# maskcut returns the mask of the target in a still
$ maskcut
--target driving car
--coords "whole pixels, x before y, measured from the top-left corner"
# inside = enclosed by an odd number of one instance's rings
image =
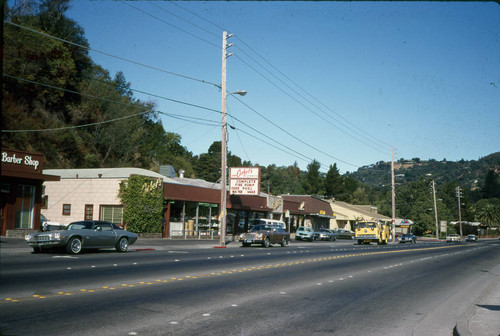
[[[416,236],[410,233],[404,233],[399,239],[399,243],[404,243],[408,242],[412,243],[416,243]]]
[[[466,241],[471,242],[476,242],[477,240],[477,236],[473,234],[471,234],[467,236]]]
[[[335,241],[337,237],[338,234],[329,229],[322,228],[315,232],[314,233],[314,240],[318,240],[316,239],[323,240],[330,240]]]
[[[353,231],[346,229],[340,229],[336,230],[336,232],[338,234],[337,238],[340,239],[352,239],[356,238],[353,236],[355,235]]]
[[[313,241],[314,239],[314,231],[312,227],[308,227],[300,226],[297,230],[295,235],[295,239],[298,240],[306,240]]]
[[[461,238],[460,235],[456,234],[449,234],[446,238],[446,242],[448,243],[452,242],[456,242],[460,243],[461,242]]]
[[[259,244],[266,248],[273,244],[281,244],[282,248],[289,244],[290,239],[290,235],[281,225],[273,224],[261,224],[259,225],[254,225],[248,232],[240,234],[239,240],[242,244],[242,246],[246,247],[252,244]]]
[[[58,247],[65,248],[68,253],[73,254],[81,253],[83,249],[91,249],[114,248],[120,252],[126,252],[129,245],[133,244],[138,238],[137,234],[125,230],[115,224],[106,221],[94,220],[86,220],[71,223],[62,230],[32,233],[25,236],[26,243],[33,248],[35,253],[41,252],[45,249]]]

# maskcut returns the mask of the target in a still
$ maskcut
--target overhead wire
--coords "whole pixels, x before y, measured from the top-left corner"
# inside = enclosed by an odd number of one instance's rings
[[[189,32],[170,23],[146,11],[136,7],[125,1],[120,1],[121,3],[133,8],[139,11],[164,23],[172,27],[189,35],[204,42],[217,48],[221,47],[209,41]]]
[[[249,156],[243,143],[240,136],[237,128],[235,127],[233,128],[236,130],[236,134],[239,142],[248,161],[252,161]],[[228,112],[228,114],[233,121],[234,124],[234,120],[235,120],[231,114],[231,113]],[[229,112],[229,106],[226,106],[226,107]],[[233,126],[230,125],[231,129]]]
[[[187,117],[180,115],[165,112],[135,105],[131,103],[126,103],[93,95],[85,94],[79,92],[58,87],[6,74],[2,75],[6,77],[46,87],[82,96],[130,107],[141,109],[147,109],[147,111],[142,112],[109,120],[81,125],[77,125],[58,128],[30,130],[1,130],[2,133],[19,133],[51,131],[57,131],[87,127],[108,123],[121,120],[139,115],[150,113],[159,113],[170,117],[204,125],[217,127],[220,125],[218,121],[209,120],[201,118]],[[233,118],[253,131],[271,140],[292,152],[296,153],[294,154],[283,149],[271,144],[263,139],[250,134],[239,128],[240,131],[254,138],[281,150],[282,151],[302,160],[311,162],[313,159],[287,146],[272,138],[234,116],[230,115]],[[189,121],[190,118],[196,121]]]
[[[282,76],[293,84],[303,92],[327,109],[345,121],[353,126],[353,128],[334,118],[329,114],[324,111],[287,84],[262,65],[237,45],[234,45],[248,57],[258,64],[273,76],[285,85],[302,98],[322,112],[327,116],[338,122],[339,122],[347,128],[366,139],[370,141],[376,140],[384,145],[379,146],[386,148],[391,146],[391,145],[375,137],[367,138],[365,134],[360,130],[355,129],[359,126],[354,124],[347,119],[339,113],[335,111],[323,103],[297,83],[290,78],[252,48],[243,40],[238,36],[236,34],[235,38],[236,38],[249,49],[263,60],[268,64]]]
[[[332,115],[327,113],[302,95],[257,61],[236,44],[235,46],[247,56],[264,69],[275,78],[303,99],[330,118],[340,123],[347,128],[361,137],[369,141],[370,142],[365,142],[355,137],[333,124],[331,125],[345,133],[347,135],[352,137],[371,148],[385,154],[386,152],[372,146],[373,141],[376,141],[384,145],[377,145],[385,149],[392,146],[373,136],[368,137],[362,130],[357,130],[359,127],[351,122],[343,116],[323,103],[286,75],[251,47],[237,35],[234,36],[246,47],[272,67],[276,71],[306,94],[330,111],[354,127],[351,127],[343,122],[332,117]],[[168,1],[171,3],[189,13],[222,30],[228,30],[226,29],[188,9],[180,5],[174,1]],[[295,98],[281,90],[281,88],[264,76],[254,68],[249,67],[263,77],[291,98],[295,100]],[[189,21],[183,20],[193,25],[195,25]],[[314,113],[319,117],[322,118],[318,114]],[[250,66],[247,62],[246,66]],[[305,107],[302,103],[301,105]]]
[[[49,34],[38,31],[34,29],[17,24],[4,20],[4,23],[38,34],[69,44],[75,46],[94,52],[127,62],[157,71],[182,78],[198,82],[205,84],[209,84],[220,88],[219,84],[185,75],[173,72],[163,69],[149,65],[136,61],[128,59],[118,56],[102,51],[98,50],[73,42],[60,38],[54,36]]]
[[[219,125],[220,122],[202,118],[191,117],[154,110],[148,107],[142,107],[132,103],[126,103],[93,95],[81,93],[79,92],[50,85],[6,74],[2,76],[9,78],[30,83],[66,92],[86,97],[100,100],[125,106],[132,107],[138,109],[146,109],[147,111],[103,121],[81,125],[77,125],[58,128],[27,130],[8,130],[2,129],[1,132],[4,133],[38,132],[47,131],[55,131],[86,127],[88,127],[108,123],[125,119],[144,114],[156,112],[172,118],[187,121],[191,119],[195,120],[189,122],[210,126]],[[183,103],[193,107],[208,109],[204,107],[179,101],[174,101],[178,103]],[[220,113],[222,112],[211,109],[212,110]]]
[[[268,122],[282,131],[291,137],[312,149],[320,153],[333,159],[352,166],[359,167],[356,165],[351,163],[335,157],[307,143],[289,132],[284,129],[280,126],[273,122],[269,119],[257,111],[247,104],[242,100],[237,97],[233,97],[236,99],[242,104],[257,114]]]
[[[333,159],[344,163],[352,166],[359,167],[356,165],[332,156],[324,151],[320,150],[304,141],[300,139],[294,135],[270,120],[270,119],[265,117],[247,104],[236,98],[244,105],[251,110],[256,113],[268,122],[296,140],[314,150]],[[132,7],[162,22],[166,22],[162,19],[147,12],[141,9],[131,6]],[[273,83],[274,85],[284,93],[306,108],[309,108],[304,105],[282,89],[277,85]],[[242,59],[238,57],[241,61],[245,63],[255,71],[260,74],[256,69],[252,67]],[[184,29],[181,29],[170,23],[166,23],[170,26],[173,26],[181,31],[186,32]],[[187,34],[194,36],[203,41],[208,42],[204,39],[202,39],[195,35],[190,33]],[[199,28],[199,26],[195,25],[192,22],[182,19],[186,22],[195,26]],[[166,10],[166,12],[172,15],[178,16]],[[261,74],[265,78],[269,81],[269,79]],[[311,110],[311,112],[317,114],[317,113]]]
[[[69,41],[41,32],[35,30],[27,27],[10,22],[6,21],[6,23],[10,24],[17,27],[42,35],[73,45],[84,48],[91,51],[99,53],[122,60],[138,65],[169,74],[213,85],[219,88],[221,87],[218,84],[175,73],[147,65],[134,61],[129,60],[124,58],[104,52],[85,46]],[[301,141],[302,143],[328,156],[328,154],[323,152],[308,144],[294,136],[290,133],[279,127],[283,131],[289,135],[293,136],[297,140]],[[150,95],[158,97],[169,100],[174,102],[181,103],[192,106],[197,107],[201,107],[196,105],[151,94]],[[142,10],[130,5],[130,6],[167,24],[169,24],[165,21]],[[356,167],[358,166],[337,158],[331,157],[334,159]],[[201,40],[210,44],[218,48],[219,47],[203,39]],[[214,111],[217,111],[209,108],[202,107],[202,108]],[[188,32],[184,30],[180,29],[182,31],[188,34],[193,35]],[[138,89],[134,91],[140,92]],[[265,118],[269,123],[269,119]],[[243,104],[248,107],[248,104]],[[200,37],[194,36],[198,39]],[[141,93],[148,94],[148,93],[141,92]],[[274,122],[273,125],[277,126]],[[256,112],[253,108],[252,110]],[[275,140],[277,143],[280,143]]]

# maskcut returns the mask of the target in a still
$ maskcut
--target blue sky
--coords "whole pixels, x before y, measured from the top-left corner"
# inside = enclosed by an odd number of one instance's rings
[[[221,82],[222,32],[226,30],[236,35],[229,40],[236,45],[229,49],[235,54],[227,59],[227,91],[245,90],[249,93],[243,97],[228,97],[227,104],[228,122],[237,129],[229,129],[228,149],[243,159],[262,165],[288,166],[296,162],[303,171],[313,158],[319,161],[324,172],[335,162],[342,173],[380,161],[390,161],[390,147],[395,147],[395,158],[474,160],[500,150],[500,6],[492,2],[455,3],[443,2],[243,2],[229,1],[181,2],[159,1],[152,2],[74,1],[68,15],[83,27],[91,48],[171,72],[217,84]],[[113,75],[121,70],[133,89],[217,110],[221,110],[221,92],[213,85],[183,78],[92,52],[91,57]],[[221,139],[220,114],[171,102],[149,95],[135,93],[137,99],[154,102],[158,111],[214,121],[211,125],[201,125],[165,116],[161,117],[165,130],[182,135],[182,144],[195,154],[206,152],[212,143]]]

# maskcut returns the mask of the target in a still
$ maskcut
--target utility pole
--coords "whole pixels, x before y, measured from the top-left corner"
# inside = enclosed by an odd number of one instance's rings
[[[436,239],[439,239],[439,234],[438,219],[437,208],[436,197],[435,186],[435,182],[436,181],[432,180],[432,187],[434,206],[435,219],[436,227]]]
[[[222,79],[221,83],[222,99],[222,131],[221,154],[221,192],[220,215],[219,221],[220,225],[220,246],[225,248],[226,224],[226,211],[227,195],[226,191],[227,165],[227,134],[226,111],[226,102],[227,98],[226,93],[226,60],[228,56],[227,53],[227,33],[225,30],[223,33],[222,58]]]
[[[463,234],[462,228],[461,211],[461,191],[460,186],[457,186],[456,190],[457,194],[458,202],[459,222],[460,230],[460,236],[464,235]]]
[[[393,156],[394,149],[395,148],[391,147],[391,188],[392,208],[392,241],[394,244],[396,240],[395,227],[395,186],[394,165],[394,154]]]

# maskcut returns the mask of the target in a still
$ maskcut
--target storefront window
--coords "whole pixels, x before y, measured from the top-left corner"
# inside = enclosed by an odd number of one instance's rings
[[[218,204],[204,203],[198,203],[198,230],[206,230],[213,229],[218,230],[218,221],[217,217],[218,213]]]
[[[35,196],[35,187],[27,185],[18,185],[17,187],[15,225],[15,229],[33,229],[33,219]]]

